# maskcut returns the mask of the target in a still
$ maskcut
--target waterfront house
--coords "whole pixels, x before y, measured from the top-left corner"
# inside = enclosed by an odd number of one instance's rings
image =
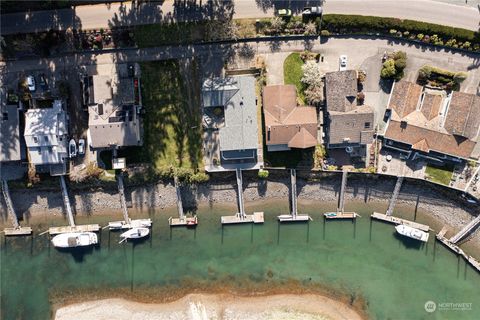
[[[318,125],[316,108],[309,106],[298,106],[297,101],[296,87],[292,85],[274,85],[264,87],[263,92],[263,109],[265,129],[265,139],[268,151],[285,151],[293,148],[298,149],[304,149],[313,147],[317,145],[317,131]]]
[[[2,88],[0,91],[1,108],[0,119],[0,152],[0,162],[6,162],[21,161],[20,135],[18,102],[9,101],[6,91]]]
[[[326,144],[328,149],[342,149],[352,157],[355,156],[365,160],[367,152],[367,145],[372,144],[374,133],[374,110],[369,106],[363,105],[361,100],[357,98],[359,92],[358,87],[357,72],[354,70],[332,72],[325,74],[326,96]]]
[[[419,158],[428,159],[435,162],[460,162],[469,158],[478,159],[479,153],[477,143],[479,138],[480,122],[480,97],[473,94],[457,92],[448,93],[442,90],[426,88],[408,81],[401,81],[394,84],[389,98],[387,127],[384,135],[383,146],[399,151],[412,160]]]
[[[68,161],[68,152],[67,148],[68,144],[67,114],[62,100],[54,100],[51,107],[47,108],[38,108],[28,109],[25,113],[25,128],[24,135],[28,153],[28,158],[30,163],[36,166],[37,171],[44,171],[49,170],[51,175],[61,175],[66,173],[66,165]]]
[[[84,101],[88,108],[89,118],[88,125],[89,139],[90,147],[95,150],[102,149],[114,149],[129,146],[141,146],[143,143],[143,138],[142,119],[140,115],[142,110],[141,103],[139,78],[127,74],[126,64],[116,66],[117,70],[108,75],[94,75],[85,77],[83,81],[84,85]],[[125,68],[124,72],[120,71]]]
[[[233,77],[206,79],[202,88],[202,103],[203,115],[202,124],[204,128],[205,170],[210,171],[233,170],[237,168],[248,169],[258,169],[263,165],[262,146],[258,128],[257,103],[255,87],[256,79],[252,76],[237,76]]]

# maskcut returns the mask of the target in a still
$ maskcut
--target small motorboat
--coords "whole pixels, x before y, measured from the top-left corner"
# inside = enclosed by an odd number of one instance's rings
[[[326,218],[330,218],[338,216],[337,215],[337,213],[335,212],[327,212],[329,213],[324,213],[324,215]]]
[[[427,242],[429,238],[429,233],[406,225],[398,225],[394,227],[398,233],[404,236],[417,240],[425,242]]]
[[[195,227],[198,223],[197,217],[196,216],[194,217],[187,218],[187,227]]]
[[[149,235],[150,230],[147,228],[139,227],[137,228],[133,228],[126,231],[119,236],[123,239],[121,239],[120,243],[130,239],[134,240],[135,239],[140,239],[145,237]]]
[[[93,245],[98,243],[98,238],[96,233],[90,232],[73,232],[71,233],[65,233],[54,236],[51,241],[54,246],[60,248],[66,248],[81,247]]]

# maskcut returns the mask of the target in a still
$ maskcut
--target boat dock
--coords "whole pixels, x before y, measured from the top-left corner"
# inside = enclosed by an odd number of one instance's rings
[[[344,211],[345,201],[345,192],[347,184],[348,172],[346,169],[343,169],[340,193],[339,194],[338,207],[336,212],[330,212],[324,213],[324,218],[329,219],[356,219],[357,217],[361,217],[358,213],[354,212],[346,212]]]
[[[436,239],[439,241],[452,251],[459,255],[461,255],[469,264],[479,272],[480,272],[480,262],[471,256],[468,255],[460,248],[454,243],[453,243],[448,239],[445,236],[447,229],[446,227],[443,227],[441,231],[436,235]]]
[[[457,243],[468,235],[474,230],[475,230],[478,225],[480,225],[480,215],[479,215],[469,223],[461,230],[449,240],[450,242],[455,244]]]
[[[298,214],[297,201],[297,190],[296,169],[290,169],[291,184],[290,191],[291,189],[290,196],[290,201],[291,213],[289,214],[279,215],[277,218],[279,222],[307,222],[313,219],[308,215],[302,214]]]
[[[404,178],[404,176],[402,175],[397,178],[397,181],[394,188],[394,191],[390,200],[388,208],[386,212],[387,217],[388,216],[391,216],[393,212],[395,205],[399,195]]]
[[[128,214],[128,210],[126,202],[125,191],[123,177],[121,173],[116,175],[118,188],[119,192],[121,205],[122,211],[124,217],[124,221],[127,223],[131,222],[129,217]]]
[[[236,169],[237,191],[237,195],[238,207],[240,212],[238,212],[234,215],[230,216],[221,216],[221,224],[231,224],[252,223],[264,223],[264,212],[255,212],[251,215],[248,215],[245,213],[243,196],[243,178],[241,169]]]
[[[11,217],[13,228],[5,228],[3,233],[7,236],[11,236],[32,235],[32,227],[23,227],[19,224],[18,220],[18,216],[17,216],[13,206],[13,203],[11,199],[8,186],[8,182],[6,180],[2,180],[2,192],[7,208],[7,214]]]
[[[371,216],[371,218],[382,221],[392,223],[396,225],[400,225],[401,224],[414,228],[418,229],[425,232],[429,232],[431,230],[429,226],[408,220],[380,213],[374,212]]]
[[[196,216],[192,217],[187,217],[184,213],[180,187],[177,177],[174,177],[174,182],[176,191],[177,203],[178,214],[178,218],[171,217],[168,219],[170,227],[181,226],[188,226],[193,227],[197,225],[198,223],[198,219]]]
[[[100,230],[100,226],[97,224],[79,225],[75,225],[74,217],[69,199],[67,187],[65,180],[65,176],[61,175],[60,178],[60,182],[63,200],[69,222],[69,226],[51,227],[47,230],[50,235],[55,235],[63,233],[78,232],[97,232]]]

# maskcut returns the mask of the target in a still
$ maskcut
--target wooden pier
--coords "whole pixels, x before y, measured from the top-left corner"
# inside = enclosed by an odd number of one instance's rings
[[[180,185],[177,177],[175,177],[174,180],[175,187],[176,191],[177,203],[178,214],[178,218],[171,217],[168,219],[170,227],[185,226],[190,227],[194,227],[198,224],[198,220],[197,216],[189,217],[186,216],[183,209],[183,204],[181,194]]]
[[[382,221],[392,223],[398,225],[402,224],[411,227],[418,229],[425,232],[428,232],[432,229],[427,225],[421,224],[419,223],[404,219],[380,213],[374,212],[371,216],[371,218]]]
[[[277,216],[278,221],[283,222],[307,222],[313,220],[309,215],[302,214],[298,214],[297,203],[297,196],[296,169],[290,169],[291,185],[290,191],[291,190],[290,196],[291,204],[290,202],[291,210],[291,214],[285,214]]]
[[[128,210],[126,202],[125,191],[123,179],[123,177],[121,173],[116,175],[118,188],[120,197],[120,201],[123,215],[124,216],[124,220],[126,223],[130,223],[130,219],[128,215]]]
[[[449,249],[457,254],[462,256],[469,264],[479,272],[480,272],[480,262],[473,257],[466,254],[462,249],[445,237],[446,231],[447,233],[447,228],[443,227],[441,231],[436,235],[436,239],[446,246]]]
[[[77,232],[96,232],[100,231],[100,226],[97,224],[89,224],[87,225],[66,226],[54,227],[50,227],[48,231],[50,235],[55,235],[64,233]]]
[[[63,200],[66,211],[67,217],[69,221],[70,226],[74,228],[75,224],[73,214],[70,203],[66,184],[65,179],[65,178],[62,174],[60,177],[60,181],[62,193]]]
[[[242,215],[239,213],[235,214],[237,215],[229,216],[222,216],[221,219],[221,223],[224,224],[232,224],[253,223],[257,224],[261,223],[264,223],[264,212],[255,212],[251,215]]]
[[[357,217],[361,217],[358,213],[354,212],[346,212],[344,211],[345,201],[345,190],[347,185],[348,171],[345,169],[343,169],[342,176],[341,189],[339,194],[338,207],[336,212],[330,212],[324,213],[324,218],[329,219],[356,219]]]
[[[8,215],[11,217],[13,228],[5,228],[3,232],[4,232],[5,236],[23,236],[32,234],[32,227],[23,227],[19,224],[17,215],[14,209],[12,200],[11,199],[8,186],[8,182],[6,180],[2,180],[2,192],[7,208]]]
[[[468,235],[476,229],[480,223],[480,216],[479,214],[476,218],[471,221],[455,235],[451,237],[449,241],[455,244],[457,243]]]
[[[397,199],[401,189],[402,183],[404,179],[404,176],[402,175],[397,178],[397,181],[394,189],[394,191],[390,200],[388,208],[386,212],[387,217],[388,216],[391,216],[393,212],[396,202]]]

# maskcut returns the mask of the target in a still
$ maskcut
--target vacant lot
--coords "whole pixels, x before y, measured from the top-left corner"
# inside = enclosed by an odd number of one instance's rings
[[[142,77],[142,92],[143,102],[146,112],[144,123],[144,146],[140,148],[130,148],[127,155],[132,161],[150,163],[157,168],[171,166],[195,169],[202,168],[202,144],[200,118],[200,106],[199,102],[200,92],[200,81],[197,74],[197,68],[194,61],[185,61],[167,60],[141,63]]]

